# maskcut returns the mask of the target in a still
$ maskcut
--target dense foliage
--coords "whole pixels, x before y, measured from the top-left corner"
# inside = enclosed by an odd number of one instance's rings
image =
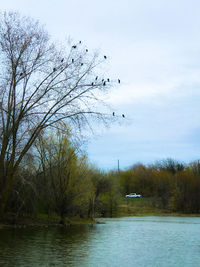
[[[153,165],[147,166],[141,164],[137,164],[126,170],[118,172],[115,171],[103,172],[89,164],[86,156],[80,153],[78,146],[73,144],[69,132],[68,134],[57,131],[39,139],[35,145],[34,156],[30,154],[25,158],[18,171],[15,178],[15,182],[9,196],[9,200],[7,204],[6,211],[16,216],[46,214],[49,216],[56,215],[60,217],[60,222],[64,223],[66,217],[77,216],[84,218],[92,218],[95,216],[115,216],[119,214],[118,212],[120,205],[125,202],[124,196],[129,193],[134,192],[140,193],[146,201],[146,205],[156,208],[164,209],[169,212],[194,213],[199,213],[200,209],[200,175],[198,163],[192,163],[187,166],[168,158]]]
[[[130,192],[137,192],[141,193],[144,197],[149,198],[149,202],[155,207],[157,207],[171,211],[187,213],[198,213],[200,210],[200,171],[198,162],[193,162],[187,166],[180,163],[171,159],[167,159],[159,162],[153,165],[147,167],[141,164],[137,164],[132,168],[128,170],[121,173],[120,177],[121,191],[123,195],[124,195]]]

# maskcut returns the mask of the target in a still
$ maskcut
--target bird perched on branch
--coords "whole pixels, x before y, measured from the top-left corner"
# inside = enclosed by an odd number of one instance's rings
[[[96,76],[95,80],[99,79],[98,78],[98,76]]]
[[[56,70],[55,66],[53,69],[53,72],[57,71]]]
[[[76,45],[74,45],[71,47],[75,49],[76,47]]]
[[[118,83],[120,83],[120,79],[118,79]]]
[[[126,115],[122,114],[122,117],[125,118],[125,116]]]
[[[72,63],[74,63],[74,59],[72,59]]]
[[[88,52],[88,49],[86,49],[86,52]]]
[[[104,55],[104,59],[107,59],[107,56]]]
[[[112,115],[115,116],[115,112],[113,112]]]
[[[110,79],[108,77],[107,81],[110,82]]]
[[[64,59],[65,58],[62,58],[61,63],[63,63]]]

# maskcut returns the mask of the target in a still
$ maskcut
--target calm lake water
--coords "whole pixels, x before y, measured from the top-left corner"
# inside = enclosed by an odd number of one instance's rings
[[[19,267],[44,266],[70,266],[89,267],[120,266],[159,267],[166,266],[185,267],[189,266],[194,267],[200,266],[200,218],[196,217],[128,217],[130,218],[104,219],[100,219],[106,223],[92,226],[76,226],[65,228],[35,228],[11,229],[0,229],[0,266],[15,266]]]

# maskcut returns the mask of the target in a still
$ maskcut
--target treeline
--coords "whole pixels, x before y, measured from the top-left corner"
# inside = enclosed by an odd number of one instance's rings
[[[143,195],[144,197],[149,198],[149,204],[157,208],[165,209],[169,211],[175,212],[190,213],[199,213],[200,209],[200,167],[198,162],[194,162],[188,165],[183,164],[171,159],[167,159],[154,164],[147,167],[142,164],[138,164],[134,166],[128,170],[121,172],[120,177],[120,181],[122,196],[130,192],[137,192]]]
[[[88,163],[87,157],[81,152],[78,145],[71,141],[71,136],[61,131],[58,131],[44,136],[40,136],[35,143],[31,151],[24,157],[23,161],[14,177],[12,187],[9,194],[5,209],[6,213],[14,215],[14,218],[20,218],[27,215],[34,216],[41,214],[45,214],[51,217],[56,215],[60,217],[60,223],[64,223],[66,217],[80,216],[82,218],[92,218],[97,215],[103,216],[108,214],[111,215],[116,206],[114,199],[119,198],[119,193],[114,181],[116,177],[112,177],[107,174],[102,172]]]
[[[71,142],[70,135],[63,134],[60,130],[55,133],[44,137],[38,138],[31,153],[27,154],[16,174],[11,192],[9,195],[6,207],[6,212],[13,215],[17,218],[26,215],[36,216],[40,214],[45,214],[49,216],[57,215],[60,219],[60,223],[64,223],[66,217],[79,216],[82,218],[92,218],[96,216],[116,216],[120,205],[125,200],[125,195],[134,192],[142,194],[143,197],[149,200],[149,205],[156,208],[166,209],[166,211],[188,213],[198,213],[200,210],[200,171],[198,162],[194,162],[187,166],[171,159],[167,159],[159,162],[153,165],[146,166],[142,164],[137,164],[130,168],[121,172],[115,171],[103,172],[88,163],[87,157],[79,151],[79,147]]]

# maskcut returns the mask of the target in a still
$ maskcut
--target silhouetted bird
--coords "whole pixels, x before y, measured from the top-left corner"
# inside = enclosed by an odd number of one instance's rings
[[[83,66],[83,63],[81,63],[81,66]]]
[[[64,57],[61,61],[61,64],[64,60]]]
[[[122,117],[125,118],[125,116],[126,115],[122,114]]]
[[[94,85],[93,81],[91,85],[93,86]]]
[[[88,49],[86,49],[86,52],[88,52]]]
[[[98,78],[98,76],[96,76],[95,80],[99,79]]]
[[[76,47],[76,45],[74,45],[71,47],[75,49]]]
[[[81,40],[79,42],[81,45]]]
[[[108,57],[104,55],[104,59],[106,59]]]
[[[113,112],[112,115],[115,116],[115,112]]]
[[[110,82],[110,79],[108,77],[107,81]]]
[[[23,73],[21,71],[20,76],[23,76]]]
[[[107,85],[106,84],[105,80],[103,83],[103,86]]]
[[[56,68],[53,68],[53,72],[57,71],[56,70]]]
[[[74,63],[74,59],[72,59],[72,63]]]
[[[118,79],[118,83],[120,83],[120,79]]]
[[[102,83],[104,80],[105,79],[102,79]]]

